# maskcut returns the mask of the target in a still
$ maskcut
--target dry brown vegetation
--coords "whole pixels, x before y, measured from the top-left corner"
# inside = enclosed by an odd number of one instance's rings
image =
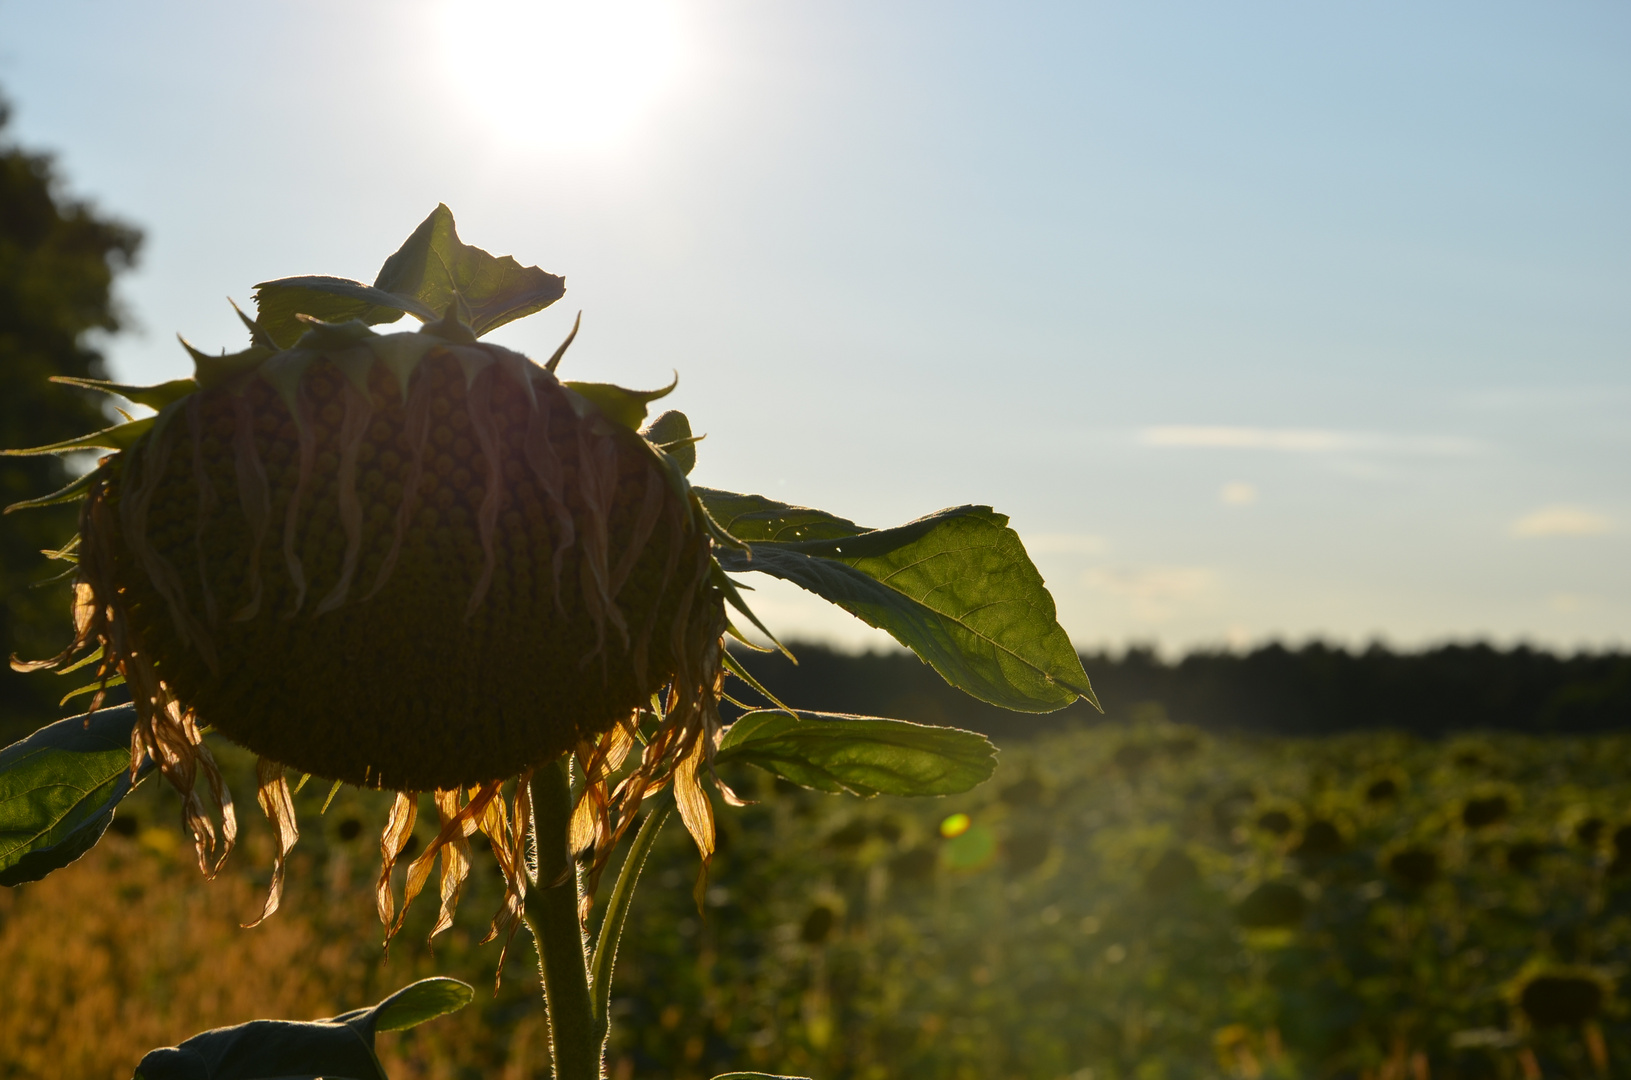
[[[264,886],[253,869],[270,865],[265,837],[255,834],[215,882],[203,882],[175,826],[147,828],[131,839],[112,833],[79,863],[44,880],[0,893],[0,1060],[0,1075],[9,1079],[127,1078],[147,1050],[176,1043],[199,1031],[261,1017],[313,1019],[369,1003],[416,978],[436,972],[460,975],[480,987],[476,1006],[414,1032],[380,1037],[381,1059],[392,1077],[459,1077],[450,1061],[470,1062],[478,1047],[495,1058],[481,1074],[515,1080],[548,1073],[540,1017],[529,1016],[510,1026],[505,1045],[494,1046],[491,1033],[477,1033],[490,991],[496,947],[470,949],[471,933],[461,926],[433,959],[421,938],[398,940],[382,964],[368,851],[332,853],[320,871],[309,862],[293,867],[283,911],[252,930],[239,926],[258,914]],[[519,947],[508,965],[503,1001],[537,994],[536,977]]]

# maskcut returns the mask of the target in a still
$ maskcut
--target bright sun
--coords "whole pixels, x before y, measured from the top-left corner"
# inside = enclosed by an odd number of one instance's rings
[[[672,86],[681,65],[683,40],[673,0],[451,0],[440,8],[438,32],[450,74],[463,98],[462,106],[516,145],[549,150],[577,149],[616,143]]]

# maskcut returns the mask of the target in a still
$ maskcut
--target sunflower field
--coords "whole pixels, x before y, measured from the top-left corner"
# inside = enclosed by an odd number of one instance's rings
[[[1631,958],[1631,737],[1533,738],[1460,736],[1434,743],[1383,733],[1320,740],[1227,739],[1168,723],[1153,706],[1134,724],[1081,727],[1005,746],[994,780],[961,797],[858,800],[796,788],[751,769],[726,775],[749,805],[718,807],[719,848],[699,907],[693,896],[698,859],[683,830],[671,825],[646,868],[649,885],[633,905],[611,1010],[617,1019],[608,1064],[614,1078],[709,1077],[732,1068],[835,1077],[1117,1079],[1158,1077],[1375,1077],[1631,1076],[1631,1019],[1614,988]],[[289,868],[289,902],[271,920],[242,930],[259,912],[275,846],[270,825],[250,820],[243,848],[214,882],[200,881],[178,815],[177,796],[145,782],[120,808],[113,830],[72,872],[0,893],[0,1077],[125,1077],[146,1048],[257,1015],[322,1016],[428,973],[455,975],[492,988],[498,944],[478,945],[503,879],[490,861],[478,860],[457,923],[432,950],[423,943],[435,913],[422,910],[384,953],[372,907],[379,854],[363,825],[388,795],[309,784],[296,798],[306,824]],[[521,949],[512,950],[497,990],[482,990],[474,1006],[422,1028],[381,1038],[380,1056],[392,1076],[508,1079],[548,1076],[548,1041],[535,971]],[[228,772],[253,770],[252,757],[223,744]]]

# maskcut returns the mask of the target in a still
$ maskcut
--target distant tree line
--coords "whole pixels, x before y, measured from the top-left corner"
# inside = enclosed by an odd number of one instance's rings
[[[1315,642],[1295,649],[1274,643],[1246,653],[1201,651],[1168,663],[1146,649],[1083,656],[1083,662],[1105,711],[1103,717],[1083,702],[1044,717],[1017,715],[986,705],[946,685],[931,669],[904,651],[855,655],[812,644],[793,645],[797,666],[776,654],[737,653],[764,686],[793,708],[890,716],[967,727],[1003,742],[1074,723],[1135,719],[1159,705],[1170,719],[1212,731],[1285,736],[1316,736],[1348,731],[1392,729],[1430,737],[1467,730],[1579,734],[1631,729],[1631,654],[1611,653],[1561,655],[1526,647],[1499,649],[1485,644],[1451,645],[1403,653],[1376,646],[1355,652]]]

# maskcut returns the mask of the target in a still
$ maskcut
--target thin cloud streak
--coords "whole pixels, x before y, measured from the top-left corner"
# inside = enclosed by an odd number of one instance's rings
[[[1161,425],[1142,428],[1137,435],[1141,445],[1166,448],[1262,450],[1297,454],[1374,453],[1431,456],[1465,456],[1483,452],[1484,446],[1476,441],[1452,436],[1405,436],[1324,429],[1272,428],[1214,425]]]
[[[1595,536],[1609,533],[1613,527],[1611,520],[1604,515],[1578,507],[1565,505],[1555,505],[1541,508],[1513,522],[1510,528],[1511,535],[1522,538]]]

